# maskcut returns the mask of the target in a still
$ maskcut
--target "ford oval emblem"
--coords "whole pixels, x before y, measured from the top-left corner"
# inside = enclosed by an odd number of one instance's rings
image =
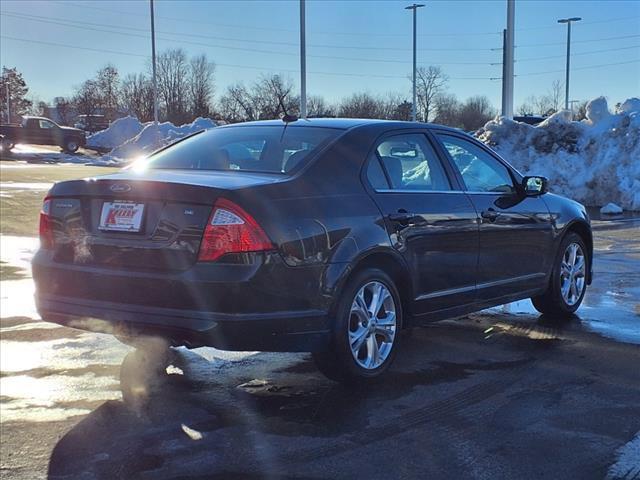
[[[110,190],[116,193],[121,193],[128,192],[132,189],[131,185],[124,183],[120,184],[115,184],[111,185]]]

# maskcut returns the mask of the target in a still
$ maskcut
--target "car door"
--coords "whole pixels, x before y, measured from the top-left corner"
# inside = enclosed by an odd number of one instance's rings
[[[50,121],[42,119],[37,119],[34,130],[36,143],[45,145],[57,143],[54,140],[56,131],[56,127],[54,123]]]
[[[541,196],[525,196],[519,185],[519,176],[481,143],[462,135],[439,131],[436,136],[458,174],[479,215],[479,255],[477,289],[479,301],[503,297],[544,287],[550,263],[553,256],[552,247],[553,232],[550,213]]]
[[[379,139],[369,156],[366,173],[373,197],[385,217],[385,223],[393,245],[404,257],[411,271],[415,302],[413,312],[416,316],[473,302],[475,295],[476,270],[478,251],[478,229],[476,212],[469,198],[462,192],[450,166],[442,162],[424,131],[408,131],[400,133],[396,130]]]

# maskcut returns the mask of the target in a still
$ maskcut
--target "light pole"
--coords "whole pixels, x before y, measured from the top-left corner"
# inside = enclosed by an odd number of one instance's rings
[[[300,118],[306,119],[307,115],[306,83],[306,33],[305,4],[305,0],[300,0],[300,55],[301,77]]]
[[[576,22],[582,19],[579,17],[574,17],[570,18],[560,19],[559,18],[558,23],[567,23],[567,44],[566,67],[565,94],[565,110],[567,110],[569,106],[569,88],[570,66],[570,53],[571,31],[571,26],[572,22]]]
[[[425,6],[422,4],[415,4],[404,8],[408,10],[413,10],[413,60],[412,83],[412,121],[416,121],[416,76],[417,64],[416,66],[417,57],[416,53],[417,49],[416,33],[417,27],[417,9]]]
[[[515,0],[507,0],[507,27],[503,32],[503,63],[502,96],[502,115],[509,119],[513,118],[514,71],[514,37],[515,33],[514,29],[515,17]]]
[[[156,62],[155,39],[154,14],[154,1],[150,0],[151,33],[152,49],[152,70],[153,98],[154,104],[153,108],[154,118],[154,122],[157,128],[158,122],[158,104],[157,91],[156,68]]]

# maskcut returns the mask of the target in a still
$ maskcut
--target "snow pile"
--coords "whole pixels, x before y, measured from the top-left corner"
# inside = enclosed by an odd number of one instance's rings
[[[199,131],[216,127],[214,120],[199,117],[191,123],[180,126],[176,126],[169,122],[160,123],[156,126],[151,122],[146,124],[135,136],[120,144],[111,151],[110,157],[122,159],[130,159],[144,155],[147,155],[159,148],[174,142],[181,138]]]
[[[579,201],[589,206],[598,206],[613,202],[628,210],[640,210],[640,98],[631,98],[622,103],[614,114],[610,113],[605,97],[600,97],[589,102],[586,113],[587,119],[580,122],[571,121],[569,111],[559,111],[537,126],[517,122],[501,117],[487,123],[477,134],[480,139],[492,147],[523,174],[543,175],[549,178],[551,190]]]
[[[215,127],[216,123],[211,119],[199,117],[191,123],[180,126],[176,126],[170,122],[159,123],[156,128],[153,122],[141,123],[137,118],[129,116],[115,120],[108,128],[92,135],[87,138],[87,147],[111,152],[103,158],[107,162],[119,162],[123,160],[128,160],[150,153],[156,149],[167,145],[183,137],[199,131]]]
[[[128,116],[120,118],[111,123],[107,129],[95,133],[87,138],[87,147],[94,148],[100,150],[110,150],[120,145],[139,134],[145,126],[135,117]]]
[[[601,208],[600,209],[600,213],[603,214],[607,214],[612,215],[619,214],[623,213],[623,209],[621,207],[614,203],[609,203]]]

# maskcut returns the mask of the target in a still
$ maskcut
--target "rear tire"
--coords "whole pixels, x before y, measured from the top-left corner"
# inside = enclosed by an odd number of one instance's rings
[[[532,304],[540,313],[557,316],[567,316],[573,314],[579,307],[583,300],[586,291],[587,270],[590,263],[589,254],[584,241],[578,234],[571,232],[565,236],[560,245],[559,251],[555,260],[548,288],[546,292],[541,295],[531,298]]]
[[[8,152],[12,150],[15,146],[15,142],[14,144],[11,140],[6,139],[2,139],[0,143],[3,152]]]
[[[330,351],[312,354],[319,370],[330,379],[345,383],[369,381],[382,375],[389,367],[397,353],[403,318],[402,307],[398,291],[393,281],[383,270],[368,268],[355,274],[343,290],[337,304],[334,328]]]

